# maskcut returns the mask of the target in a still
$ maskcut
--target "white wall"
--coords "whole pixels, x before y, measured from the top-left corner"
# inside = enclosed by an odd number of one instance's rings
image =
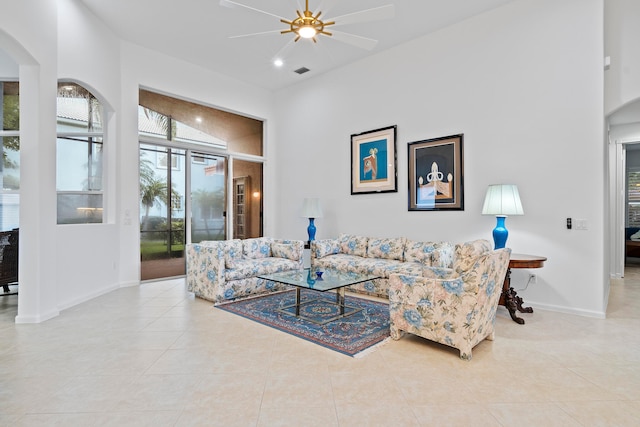
[[[633,123],[611,126],[609,130],[610,139],[614,143],[629,143],[640,142],[640,117],[638,123]]]
[[[640,2],[636,0],[606,0],[605,17],[605,27],[606,31],[605,44],[605,55],[610,57],[611,63],[609,70],[605,74],[605,114],[609,115],[631,101],[640,99],[640,55],[638,54],[640,37]]]
[[[116,193],[115,189],[116,177],[115,155],[118,149],[117,126],[118,114],[114,114],[114,106],[119,105],[120,87],[120,73],[119,40],[79,2],[74,0],[58,0],[58,80],[71,80],[79,83],[91,91],[102,103],[106,113],[105,169],[108,173],[105,185],[105,220],[104,224],[62,225],[56,227],[56,258],[59,269],[56,280],[58,287],[57,303],[60,310],[119,287],[117,266],[118,256],[118,225],[115,220]]]
[[[307,220],[298,217],[304,196],[320,196],[325,216],[316,221],[318,239],[334,237],[343,232],[373,236],[404,236],[414,239],[461,241],[477,238],[490,238],[496,219],[480,215],[486,186],[495,183],[516,183],[519,187],[526,216],[508,218],[509,245],[515,252],[548,256],[545,268],[536,271],[538,282],[519,292],[528,305],[595,316],[604,316],[603,287],[608,278],[603,260],[605,157],[603,143],[603,0],[522,0],[277,93],[279,189],[277,202],[281,207],[277,230],[281,236],[305,239]],[[407,212],[407,142],[464,132],[464,171],[465,211],[444,212]],[[398,193],[350,196],[350,134],[398,124]],[[566,217],[587,219],[588,231],[566,230]],[[512,276],[515,289],[523,287],[525,272],[516,270]]]
[[[12,57],[8,55],[4,50],[0,50],[0,80],[10,80],[17,79],[19,74],[19,69],[18,65]]]

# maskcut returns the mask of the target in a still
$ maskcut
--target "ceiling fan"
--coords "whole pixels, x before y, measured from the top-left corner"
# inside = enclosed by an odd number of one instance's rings
[[[295,37],[292,41],[296,42],[302,38],[317,42],[317,37],[322,36],[331,37],[339,41],[371,51],[377,44],[377,40],[334,30],[335,26],[393,18],[395,11],[394,4],[377,7],[335,17],[330,20],[321,20],[322,11],[312,12],[309,8],[309,0],[305,0],[305,11],[296,10],[296,18],[289,19],[231,0],[220,0],[221,5],[229,7],[238,6],[279,19],[280,22],[289,26],[289,28],[234,36],[229,38],[237,38],[279,33],[284,34],[294,33]],[[331,31],[327,31],[327,27],[331,27]]]

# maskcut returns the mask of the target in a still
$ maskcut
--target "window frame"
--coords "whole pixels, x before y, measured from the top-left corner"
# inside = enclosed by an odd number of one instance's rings
[[[107,116],[105,106],[97,96],[83,85],[77,82],[67,81],[58,81],[58,93],[56,97],[56,157],[59,152],[59,140],[69,140],[86,144],[86,150],[87,166],[86,179],[88,183],[86,190],[63,189],[58,188],[58,177],[56,176],[56,189],[57,208],[56,221],[57,225],[73,225],[102,224],[106,223],[105,212],[105,181],[106,177],[105,158],[105,149],[107,140],[106,121]],[[76,85],[88,94],[87,100],[89,105],[96,104],[100,110],[99,112],[88,110],[87,118],[86,127],[75,131],[66,129],[62,130],[57,129],[59,125],[72,119],[59,116],[58,104],[61,86]],[[76,207],[77,215],[73,217],[61,217],[60,204],[63,197],[74,196],[92,196],[99,196],[97,206]],[[98,176],[93,173],[94,164],[93,159],[95,154],[93,150],[94,144],[98,144],[101,148],[100,161],[101,176],[96,180]],[[91,130],[91,117],[94,113],[100,115],[100,131]],[[56,175],[61,170],[61,166],[56,159]],[[95,181],[99,181],[100,185],[96,186]],[[95,214],[99,211],[99,217]]]

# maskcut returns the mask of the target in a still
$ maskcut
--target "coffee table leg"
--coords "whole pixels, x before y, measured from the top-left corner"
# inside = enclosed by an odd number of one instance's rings
[[[345,289],[346,288],[342,287],[336,290],[336,302],[340,308],[340,314],[344,316],[345,310]]]
[[[295,315],[298,316],[300,315],[300,308],[301,292],[301,288],[297,287],[296,288],[296,292],[295,311]]]

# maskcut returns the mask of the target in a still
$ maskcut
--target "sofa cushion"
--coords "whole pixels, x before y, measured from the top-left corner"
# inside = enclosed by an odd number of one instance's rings
[[[402,261],[403,259],[404,248],[406,239],[403,237],[399,238],[369,238],[368,240],[367,257],[372,258],[386,259]]]
[[[337,254],[333,255],[330,255],[313,260],[313,268],[329,268],[347,272],[359,272],[359,267],[364,258],[358,256],[343,254]]]
[[[401,274],[417,276],[421,276],[423,273],[424,266],[422,263],[414,262],[403,262],[394,267],[394,271],[389,271],[389,278],[391,274]]]
[[[353,255],[362,257],[366,256],[368,237],[362,236],[350,235],[344,234],[340,234],[338,239],[340,247],[340,252],[344,254]]]
[[[240,260],[235,263],[235,268],[225,270],[224,276],[226,281],[233,280],[237,280],[250,278],[262,274],[270,274],[285,271],[298,269],[299,265],[297,261],[280,258],[270,258],[254,259],[246,259]]]
[[[396,260],[389,260],[381,259],[368,258],[360,260],[356,265],[358,273],[376,275],[383,279],[388,279],[391,274],[414,274],[418,276],[422,274],[422,265],[418,263],[408,263]]]
[[[253,259],[257,259],[266,258],[271,256],[271,245],[272,239],[264,237],[259,238],[252,238],[246,239],[242,241],[243,245],[243,254],[245,258]]]
[[[432,261],[431,265],[434,267],[445,268],[452,268],[453,266],[455,254],[455,247],[452,243],[448,242],[439,242],[434,245],[434,250],[432,254]]]
[[[243,247],[241,239],[234,239],[232,240],[228,240],[224,242],[224,254],[225,264],[226,268],[234,268],[235,262],[242,259],[243,255]]]
[[[338,240],[334,239],[325,239],[321,240],[316,240],[311,242],[311,247],[313,254],[315,258],[321,258],[327,256],[327,255],[338,254],[340,253],[340,246]]]
[[[283,258],[296,261],[300,259],[302,255],[301,251],[293,244],[273,242],[271,245],[271,256],[278,258]]]
[[[461,274],[471,268],[474,264],[477,258],[483,254],[492,250],[492,247],[489,241],[484,239],[479,239],[477,240],[471,241],[455,245],[455,252],[453,268],[457,274]]]
[[[435,249],[435,242],[421,242],[417,241],[407,240],[405,244],[404,261],[409,262],[417,262],[422,264],[426,266],[432,266],[432,255]]]

